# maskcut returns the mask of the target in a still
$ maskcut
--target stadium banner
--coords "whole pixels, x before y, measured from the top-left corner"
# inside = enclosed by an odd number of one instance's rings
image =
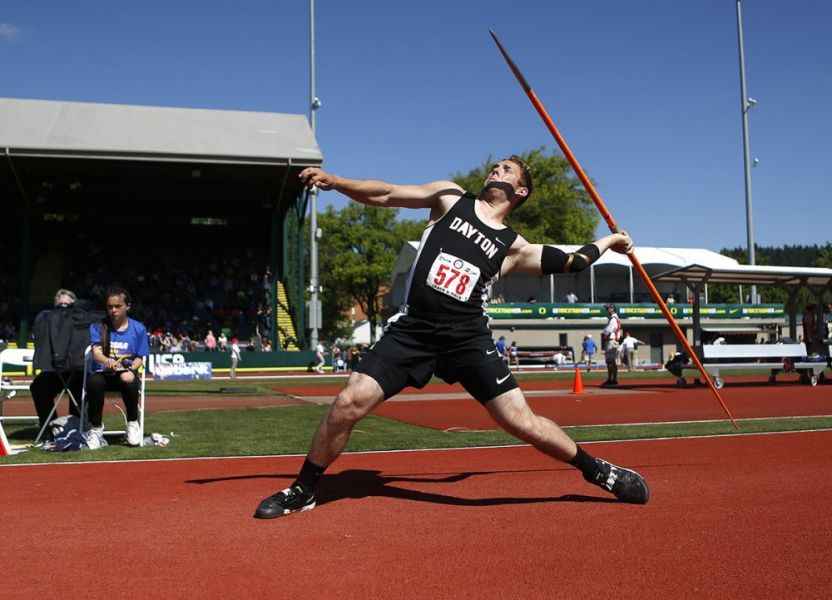
[[[584,303],[511,303],[489,305],[487,312],[492,319],[578,319],[607,318],[606,304]],[[785,319],[785,308],[783,304],[762,304],[758,305],[738,304],[701,304],[700,309],[700,317],[717,319],[768,318],[779,320]],[[616,303],[617,313],[621,319],[664,319],[663,315],[658,305],[645,303]],[[678,319],[690,319],[693,315],[693,304],[668,304],[669,312]]]
[[[316,361],[314,351],[273,351],[267,352],[243,351],[241,360],[237,367],[237,372],[263,372],[282,371],[313,370]],[[167,353],[154,352],[147,357],[148,373],[153,375],[158,365],[190,363],[210,363],[212,375],[225,374],[231,369],[230,352],[189,352]]]
[[[159,380],[212,379],[212,362],[172,362],[170,363],[158,363],[154,365],[152,373],[154,380]]]

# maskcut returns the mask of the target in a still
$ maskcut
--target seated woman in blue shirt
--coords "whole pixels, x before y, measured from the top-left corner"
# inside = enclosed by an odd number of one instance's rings
[[[109,288],[106,293],[106,304],[107,320],[90,325],[90,341],[94,363],[87,380],[88,415],[91,427],[86,436],[87,446],[91,449],[97,449],[104,445],[102,417],[105,391],[121,391],[127,417],[127,443],[133,447],[141,444],[141,429],[139,425],[139,377],[137,373],[149,351],[146,328],[142,323],[127,316],[131,303],[130,295],[123,288]]]

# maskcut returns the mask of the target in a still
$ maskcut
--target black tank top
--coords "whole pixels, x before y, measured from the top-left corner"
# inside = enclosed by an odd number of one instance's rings
[[[476,196],[466,192],[439,221],[426,228],[422,236],[416,259],[409,274],[405,299],[406,307],[403,311],[415,316],[424,315],[427,319],[455,320],[482,316],[485,312],[490,286],[498,280],[503,261],[518,234],[509,228],[495,229],[483,223],[477,216],[475,210]]]

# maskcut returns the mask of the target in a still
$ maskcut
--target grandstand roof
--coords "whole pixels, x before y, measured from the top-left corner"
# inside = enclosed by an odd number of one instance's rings
[[[227,163],[267,163],[317,165],[322,162],[322,155],[307,120],[303,115],[223,110],[215,110],[0,98],[0,146],[14,156],[39,156],[93,158],[122,158],[156,160],[167,158]]]
[[[305,115],[105,104],[0,98],[0,150],[6,154],[6,160],[0,161],[0,196],[18,200],[11,207],[28,206],[39,221],[42,215],[67,214],[89,225],[108,218],[101,209],[104,205],[143,208],[134,218],[146,219],[144,225],[174,218],[178,224],[187,224],[190,216],[206,216],[229,219],[241,227],[252,227],[261,233],[269,228],[270,214],[285,215],[291,206],[297,206],[304,187],[297,176],[304,167],[321,165],[322,155]]]

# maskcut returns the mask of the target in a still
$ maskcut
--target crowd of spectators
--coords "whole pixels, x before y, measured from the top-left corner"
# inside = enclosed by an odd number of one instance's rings
[[[18,339],[17,332],[16,328],[10,321],[4,320],[0,320],[0,342],[6,342]]]
[[[3,275],[0,279],[0,341],[14,340],[17,336],[17,320],[11,300],[20,296],[20,286],[17,265],[13,261],[4,267]],[[0,256],[6,257],[19,255],[19,240],[7,240],[0,236]]]
[[[116,284],[133,292],[131,316],[147,325],[152,351],[181,352],[211,349],[205,344],[210,330],[215,337],[217,351],[227,351],[227,339],[236,338],[249,342],[243,346],[262,349],[262,340],[270,337],[270,295],[273,279],[265,257],[250,247],[233,247],[219,243],[206,248],[205,244],[166,244],[164,252],[131,253],[127,256],[111,250],[121,246],[113,241],[86,240],[80,244],[74,244],[75,255],[67,256],[65,274],[61,286],[78,291],[79,296],[97,305],[103,305],[105,287]],[[199,253],[193,251],[194,247],[200,247]]]

